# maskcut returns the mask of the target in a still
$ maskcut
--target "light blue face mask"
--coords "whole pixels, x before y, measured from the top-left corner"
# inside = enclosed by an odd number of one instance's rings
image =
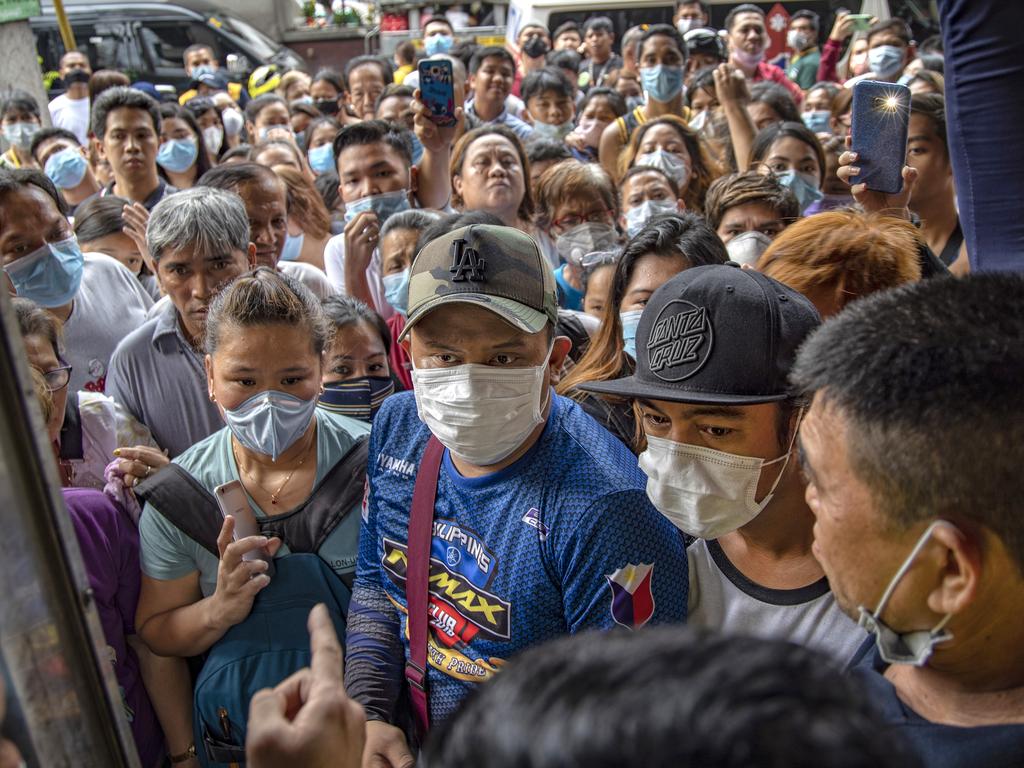
[[[304,233],[300,233],[297,237],[287,234],[284,246],[279,261],[297,261],[302,249],[304,240]]]
[[[386,300],[394,310],[403,316],[407,316],[410,280],[410,269],[408,267],[400,273],[382,276]]]
[[[84,260],[76,237],[72,236],[64,240],[46,244],[32,253],[22,257],[7,265],[4,270],[10,279],[19,297],[26,298],[45,308],[51,308],[63,306],[71,302],[80,287],[84,265]]]
[[[534,123],[534,134],[540,137],[561,141],[570,133],[575,129],[574,121],[570,120],[558,125],[554,125],[545,123],[538,121]]]
[[[274,131],[281,131],[285,132],[294,138],[295,134],[290,125],[277,124],[279,125],[262,126],[258,132],[261,141],[266,141],[271,138],[270,134]]]
[[[19,122],[10,124],[3,126],[3,135],[7,142],[16,146],[23,151],[29,151],[33,138],[41,129],[40,123],[26,122]]]
[[[275,390],[267,390],[253,396],[234,409],[225,409],[225,419],[232,434],[239,443],[249,450],[270,457],[274,461],[294,444],[306,431],[314,415],[317,399],[303,400],[293,395]]]
[[[661,149],[657,149],[653,152],[637,155],[634,161],[634,166],[649,166],[661,170],[682,188],[686,183],[689,177],[688,163],[679,156]]]
[[[641,85],[650,98],[663,103],[670,101],[681,93],[684,79],[683,69],[680,67],[660,65],[640,68]]]
[[[160,145],[156,159],[157,163],[167,171],[175,173],[183,173],[194,165],[198,157],[198,145],[195,137],[185,139],[171,139]]]
[[[85,158],[77,147],[68,147],[48,157],[43,170],[48,177],[59,189],[72,189],[81,184],[88,169],[88,164]]]
[[[424,51],[428,57],[448,53],[454,45],[454,39],[451,35],[438,34],[427,37],[424,41]]]
[[[815,110],[802,113],[802,119],[807,128],[815,133],[831,133],[830,122],[831,112],[828,110]]]
[[[678,203],[674,200],[647,200],[625,212],[627,235],[632,237],[642,230],[651,219],[658,215],[678,212]]]
[[[798,173],[792,169],[775,175],[778,181],[793,192],[797,199],[802,213],[813,203],[821,199],[824,195],[817,186],[815,177]]]
[[[636,351],[635,340],[637,329],[643,310],[631,310],[633,311],[620,312],[620,321],[622,325],[622,332],[625,350],[635,361],[636,357]]]
[[[375,212],[381,225],[392,215],[409,209],[408,190],[397,190],[397,191],[364,197],[345,204],[344,220],[346,224],[362,212],[371,210]]]
[[[904,49],[897,46],[884,45],[871,48],[868,52],[868,69],[880,78],[887,79],[896,75],[901,69],[905,56]]]
[[[202,75],[213,75],[216,71],[212,65],[208,64],[204,64],[196,66],[192,70],[191,79],[196,82]]]
[[[335,169],[335,162],[332,144],[323,144],[308,151],[308,159],[310,166],[315,173],[320,174],[326,173]]]

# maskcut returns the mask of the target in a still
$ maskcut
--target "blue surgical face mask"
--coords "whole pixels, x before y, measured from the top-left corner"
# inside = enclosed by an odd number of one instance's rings
[[[345,204],[344,220],[346,224],[362,212],[371,210],[375,212],[381,225],[392,215],[409,209],[408,190],[398,190],[397,191],[364,197]]]
[[[403,316],[407,315],[410,280],[410,269],[408,267],[400,273],[382,276],[386,300],[394,310]]]
[[[216,71],[212,65],[208,64],[203,64],[193,67],[191,77],[193,81],[197,81],[202,75],[213,75]]]
[[[817,186],[817,178],[791,169],[775,175],[778,181],[793,192],[799,202],[801,214],[808,206],[822,198],[823,194]]]
[[[267,390],[253,396],[234,409],[224,409],[225,419],[232,434],[239,443],[249,450],[270,457],[274,461],[294,444],[306,431],[313,417],[318,399],[303,400],[293,395],[275,390]]]
[[[643,88],[650,98],[660,102],[668,102],[682,93],[684,75],[682,67],[659,65],[640,68],[641,82]]]
[[[280,125],[274,125],[264,126],[259,129],[258,133],[261,141],[266,141],[271,138],[270,135],[272,131],[283,131],[295,138],[295,134],[290,125],[278,124]]]
[[[160,145],[156,159],[157,163],[167,171],[175,173],[183,173],[194,165],[198,157],[198,145],[195,138],[188,138],[184,139],[171,139]]]
[[[545,123],[538,121],[534,123],[534,134],[541,137],[560,141],[575,129],[574,121],[570,120],[558,125],[554,125]]]
[[[332,144],[323,144],[308,151],[308,159],[310,166],[315,173],[321,174],[335,170],[335,161]]]
[[[831,133],[830,123],[831,113],[829,110],[815,110],[802,113],[802,119],[807,128],[815,133]]]
[[[448,53],[454,45],[454,39],[451,35],[438,34],[427,37],[424,41],[424,51],[428,57]]]
[[[48,157],[44,169],[48,178],[60,189],[72,189],[81,184],[88,169],[88,163],[78,147],[68,147]]]
[[[897,46],[884,45],[871,48],[868,52],[868,69],[880,78],[889,78],[894,76],[901,70],[905,56],[904,49]]]
[[[12,282],[19,297],[26,298],[47,309],[67,305],[79,291],[84,267],[84,259],[76,238],[72,236],[64,240],[46,244],[32,253],[22,257],[7,265],[4,270]]]
[[[342,381],[324,384],[324,390],[319,399],[318,406],[330,412],[351,417],[366,422],[371,422],[385,399],[393,393],[395,388],[394,381],[389,377],[380,377],[366,376]]]
[[[40,124],[31,122],[21,122],[10,124],[3,126],[3,134],[6,141],[24,151],[28,151],[31,146],[32,140],[37,133],[41,130]]]
[[[635,340],[637,329],[643,310],[631,310],[633,311],[620,312],[620,321],[622,325],[622,332],[625,351],[634,359],[636,359],[636,351]]]
[[[413,165],[418,165],[422,157],[424,150],[423,145],[413,132],[410,135],[412,146],[412,161]]]
[[[678,212],[678,203],[674,200],[647,200],[639,205],[629,209],[625,213],[627,225],[627,236],[632,237],[642,230],[651,219],[658,215]]]
[[[287,234],[284,246],[279,261],[297,261],[302,249],[304,240],[304,233],[300,233],[297,237]]]
[[[633,166],[648,166],[660,169],[677,183],[681,189],[685,186],[689,178],[689,171],[688,164],[684,159],[673,153],[668,152],[662,149],[658,149],[653,152],[637,155],[634,160]]]

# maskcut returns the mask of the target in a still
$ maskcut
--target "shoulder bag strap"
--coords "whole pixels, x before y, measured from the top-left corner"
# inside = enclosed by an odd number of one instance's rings
[[[408,539],[406,586],[410,656],[405,668],[405,676],[409,686],[417,734],[422,744],[429,729],[429,715],[427,679],[428,585],[432,527],[439,470],[444,450],[443,445],[431,435],[422,456],[415,481],[409,524]]]
[[[155,508],[184,534],[198,543],[219,559],[217,540],[221,530],[222,520],[216,499],[187,471],[175,463],[170,463],[151,476],[140,481],[132,488],[136,496],[144,503],[149,503]]]

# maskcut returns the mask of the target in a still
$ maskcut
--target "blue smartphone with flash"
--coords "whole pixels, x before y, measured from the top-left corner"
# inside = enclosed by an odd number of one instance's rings
[[[851,149],[859,155],[855,163],[860,169],[860,173],[851,179],[851,184],[865,183],[870,190],[891,194],[899,193],[903,187],[902,170],[906,161],[911,92],[908,87],[892,83],[866,80],[853,85],[851,137]]]
[[[440,126],[450,126],[456,123],[455,110],[453,69],[450,61],[443,59],[424,59],[419,62],[418,69],[420,80],[421,101],[427,106],[430,112],[430,120]]]

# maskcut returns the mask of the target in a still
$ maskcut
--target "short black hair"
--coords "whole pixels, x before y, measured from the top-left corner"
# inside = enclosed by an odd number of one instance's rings
[[[679,198],[680,191],[678,182],[659,167],[644,165],[634,165],[626,171],[618,182],[618,187],[621,193],[625,186],[626,182],[634,176],[646,173],[653,173],[662,176],[677,199]]]
[[[44,128],[37,132],[33,138],[30,149],[30,153],[35,159],[37,149],[45,142],[55,139],[64,139],[71,142],[76,146],[80,147],[82,146],[76,135],[67,129],[51,127]]]
[[[702,11],[706,16],[709,15],[709,9],[706,3],[701,0],[679,0],[676,4],[677,10],[682,7],[688,5],[693,5],[695,4],[700,6]]]
[[[434,731],[421,756],[425,768],[476,768],[483,765],[549,768],[584,765],[593,768],[637,768],[649,766],[712,766],[716,768],[803,768],[825,765],[835,768],[917,768],[920,764],[901,737],[885,726],[881,715],[858,679],[841,673],[826,656],[799,645],[776,639],[732,636],[684,626],[648,628],[635,632],[581,633],[528,650],[486,685],[476,687],[458,713]],[[627,665],[626,659],[641,659],[641,664]]]
[[[580,54],[573,50],[569,49],[562,49],[560,50],[553,50],[548,53],[546,57],[546,65],[550,67],[577,72],[582,61]]]
[[[213,58],[217,59],[218,55],[217,52],[211,44],[203,43],[196,43],[188,46],[183,52],[183,63],[187,63],[188,58],[191,53],[201,50],[209,50]]]
[[[469,65],[469,74],[474,75],[481,67],[485,59],[493,57],[498,57],[515,68],[515,61],[510,52],[503,47],[499,46],[485,46],[477,49],[472,55]]]
[[[583,27],[583,33],[584,37],[591,30],[601,31],[614,34],[614,25],[611,19],[606,16],[592,16],[587,19]]]
[[[944,62],[944,57],[939,53],[924,51],[919,51],[917,57],[922,63],[922,69],[940,74],[944,74],[945,67]]]
[[[846,424],[849,463],[856,476],[868,486],[880,511],[900,529],[937,517],[969,518],[998,535],[1020,571],[1024,574],[1024,517],[1020,512],[1020,499],[1024,494],[1024,473],[1020,472],[1019,446],[1024,445],[1024,398],[1019,397],[1024,370],[1024,276],[1014,273],[979,273],[963,277],[925,280],[858,299],[812,334],[800,349],[790,377],[799,392],[819,398],[822,405],[834,408]]]
[[[801,121],[785,121],[766,126],[757,133],[751,147],[751,162],[752,166],[763,161],[774,142],[783,138],[795,138],[807,144],[814,152],[819,165],[819,183],[823,182],[827,171],[824,153],[821,143],[815,134]]]
[[[274,93],[266,93],[250,100],[245,108],[245,118],[254,124],[258,116],[264,109],[273,104],[280,104],[288,108],[287,102],[280,96]]]
[[[322,68],[315,73],[311,80],[311,85],[317,82],[322,81],[326,82],[338,91],[339,95],[345,93],[347,89],[344,77],[341,73],[336,70],[329,68]]]
[[[26,113],[33,115],[37,118],[41,118],[41,113],[39,105],[35,98],[29,92],[19,89],[12,89],[4,93],[0,99],[0,117],[6,116],[9,111],[14,111]]]
[[[813,29],[816,34],[820,28],[820,19],[818,14],[808,9],[802,9],[795,12],[791,17],[791,22],[800,19],[806,19],[810,21]]]
[[[124,226],[123,211],[125,205],[130,205],[131,201],[125,198],[112,195],[103,196],[93,195],[75,209],[74,232],[80,243],[88,243],[94,240],[113,234],[122,234]]]
[[[945,100],[942,95],[933,93],[912,94],[911,101],[911,116],[918,115],[923,117],[930,121],[937,136],[942,142],[948,158],[949,153],[947,131],[947,119],[945,107]]]
[[[905,47],[909,47],[913,37],[910,28],[904,20],[899,18],[892,18],[883,20],[877,22],[871,26],[866,35],[869,45],[872,38],[877,35],[886,32],[891,32],[901,39]]]
[[[105,135],[107,119],[111,111],[120,108],[131,108],[146,111],[150,115],[155,132],[159,135],[161,122],[158,103],[147,94],[137,89],[123,86],[115,86],[104,91],[94,102],[92,108],[92,131],[97,138],[103,139]]]
[[[722,241],[702,216],[687,211],[661,214],[653,218],[624,246],[622,258],[633,261],[650,254],[665,256],[683,255],[692,267],[715,264],[723,264],[730,259]]]
[[[413,150],[411,133],[397,125],[381,120],[374,119],[347,125],[340,130],[334,140],[332,147],[336,163],[340,159],[342,152],[350,146],[364,146],[380,143],[384,143],[396,151],[408,165],[412,165]]]
[[[413,98],[415,91],[411,86],[393,83],[389,83],[378,97],[373,108],[375,113],[386,99],[396,97],[409,98]]]
[[[340,178],[335,170],[331,170],[326,172],[319,174],[314,181],[314,186],[319,194],[326,208],[330,212],[337,210],[341,203],[341,199],[339,191]]]
[[[197,119],[206,112],[213,110],[218,113],[218,118],[220,118],[220,111],[211,97],[207,96],[196,96],[187,101],[183,106]]]
[[[734,21],[740,14],[749,13],[755,13],[759,15],[764,19],[765,17],[765,12],[757,6],[750,3],[745,3],[733,8],[726,17],[725,22],[725,30],[731,31]]]
[[[791,93],[783,86],[777,83],[765,81],[752,84],[750,88],[750,103],[763,103],[772,108],[779,116],[783,122],[797,122],[802,119],[800,111]]]
[[[628,110],[625,100],[622,95],[615,90],[605,86],[597,86],[589,89],[586,94],[577,107],[577,114],[582,114],[592,99],[602,97],[608,99],[610,106],[617,117],[621,117],[625,115]]]
[[[559,25],[554,31],[551,36],[554,41],[556,39],[561,35],[567,32],[575,32],[580,35],[580,28],[578,23],[573,20],[569,20]]]
[[[537,162],[544,162],[554,160],[559,161],[573,158],[572,154],[568,147],[561,141],[557,141],[553,139],[536,137],[528,139],[525,145],[527,157],[531,166]]]
[[[249,184],[273,181],[283,186],[284,184],[273,170],[266,166],[252,162],[241,163],[221,164],[209,170],[200,177],[196,183],[196,187],[207,187],[235,192],[241,187]]]
[[[351,58],[346,64],[344,71],[345,81],[347,86],[352,72],[356,69],[365,65],[373,65],[378,67],[385,85],[393,82],[394,77],[393,70],[389,62],[385,59],[379,56],[371,55],[362,55]]]
[[[574,86],[560,69],[550,66],[546,66],[532,71],[522,80],[520,93],[523,102],[528,104],[530,99],[536,96],[540,96],[547,92],[552,91],[558,96],[572,98],[575,92]]]
[[[50,179],[40,169],[30,168],[8,169],[0,168],[0,197],[9,192],[15,192],[23,190],[31,186],[37,187],[53,200],[58,210],[62,215],[67,216],[69,210],[66,202]]]
[[[685,62],[687,55],[687,47],[683,38],[676,27],[668,24],[655,24],[649,26],[642,35],[637,45],[637,56],[639,56],[646,41],[655,36],[664,36],[670,38],[676,46]]]
[[[460,60],[469,73],[470,64],[474,55],[481,47],[479,44],[471,40],[462,40],[455,43],[449,51],[449,55]]]
[[[361,322],[367,323],[379,333],[385,350],[385,355],[390,354],[392,342],[391,333],[386,323],[375,310],[360,300],[349,295],[337,294],[323,299],[321,303],[324,311],[333,329],[337,330],[351,326]]]

